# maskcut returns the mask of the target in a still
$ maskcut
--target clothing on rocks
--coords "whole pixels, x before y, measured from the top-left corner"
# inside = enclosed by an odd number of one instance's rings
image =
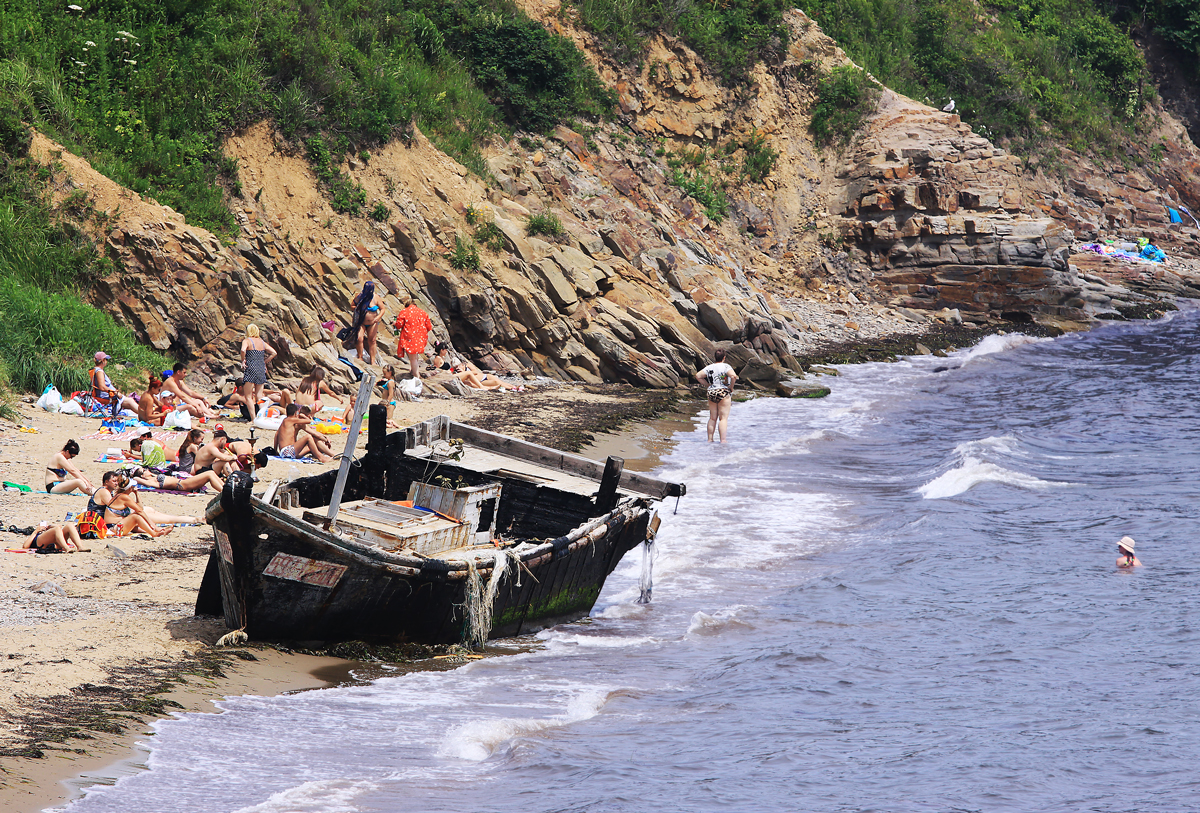
[[[393,326],[399,331],[398,348],[398,354],[403,355],[422,353],[426,348],[429,332],[434,327],[428,315],[415,304],[411,304],[399,313]]]

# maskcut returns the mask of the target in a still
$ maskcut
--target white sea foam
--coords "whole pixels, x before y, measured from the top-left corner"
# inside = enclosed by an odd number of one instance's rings
[[[960,466],[948,471],[916,490],[924,499],[943,499],[961,494],[981,483],[996,482],[1028,489],[1039,490],[1071,485],[1067,483],[1042,480],[1034,476],[1007,469],[968,455]]]
[[[723,608],[711,614],[699,611],[692,616],[687,632],[687,636],[709,636],[718,635],[728,630],[737,628],[752,629],[754,625],[748,622],[745,618],[753,609],[745,605],[735,605],[730,607]]]
[[[310,781],[289,789],[275,793],[261,803],[237,809],[234,813],[344,813],[356,809],[352,802],[356,797],[377,787],[374,783],[339,780]]]
[[[959,444],[954,449],[955,453],[965,458],[991,453],[1014,454],[1019,452],[1019,442],[1016,437],[1007,434],[1000,436],[993,436],[974,441],[970,441]]]
[[[456,727],[448,733],[439,751],[442,756],[477,762],[487,759],[502,745],[515,738],[532,735],[569,725],[589,719],[599,714],[613,693],[610,688],[594,687],[576,693],[568,699],[564,714],[539,718],[497,718],[475,721]]]
[[[1005,335],[990,335],[985,337],[977,344],[963,351],[958,351],[954,355],[962,360],[964,364],[979,358],[1007,351],[1024,345],[1052,340],[1053,339],[1032,337],[1021,334],[1009,334]]]

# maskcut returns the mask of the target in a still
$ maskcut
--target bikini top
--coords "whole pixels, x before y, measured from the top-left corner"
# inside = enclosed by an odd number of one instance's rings
[[[47,467],[48,471],[53,473],[60,478],[65,478],[68,472],[64,469],[60,468]]]

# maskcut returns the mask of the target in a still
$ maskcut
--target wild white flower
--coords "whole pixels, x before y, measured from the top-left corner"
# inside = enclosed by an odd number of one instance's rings
[[[136,65],[138,61],[129,59],[125,59],[124,62],[125,62],[132,65]]]
[[[131,39],[137,40],[137,37],[131,33],[120,29],[117,33],[121,36]]]
[[[96,47],[96,43],[90,40],[85,42],[85,46],[90,47]]]
[[[68,10],[75,12],[82,12],[83,8],[81,6],[73,4],[67,6]]]

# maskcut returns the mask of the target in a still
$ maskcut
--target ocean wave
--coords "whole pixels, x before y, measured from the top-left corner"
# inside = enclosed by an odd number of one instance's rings
[[[306,782],[296,787],[272,794],[267,800],[257,804],[237,809],[233,813],[344,813],[355,808],[351,802],[354,798],[377,787],[374,783],[362,782],[354,782],[347,780],[323,780]]]
[[[1072,485],[1071,483],[1048,481],[1018,471],[1014,471],[968,455],[961,464],[915,490],[925,499],[943,499],[961,494],[981,483],[995,482],[1033,490],[1039,490]]]
[[[990,335],[985,337],[978,343],[970,348],[955,353],[954,356],[962,360],[964,364],[979,358],[1000,353],[1025,345],[1054,340],[1050,338],[1032,337],[1017,333],[1002,335]]]
[[[614,693],[611,688],[590,688],[579,692],[568,699],[564,714],[539,718],[501,718],[471,722],[451,730],[439,750],[440,755],[479,763],[488,758],[504,744],[518,737],[531,735],[577,723],[595,717],[603,708]]]
[[[692,617],[687,632],[687,636],[709,636],[718,635],[728,630],[738,628],[753,630],[754,626],[743,618],[753,609],[746,605],[736,605],[718,610],[711,614],[698,610]]]

